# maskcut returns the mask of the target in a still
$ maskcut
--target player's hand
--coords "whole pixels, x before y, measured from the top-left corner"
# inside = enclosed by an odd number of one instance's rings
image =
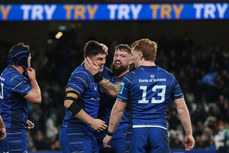
[[[101,43],[100,44],[105,52],[106,54],[107,56],[108,54],[108,48],[105,44]]]
[[[110,141],[112,140],[112,136],[109,136],[107,134],[103,140],[103,144],[105,148],[111,148]]]
[[[33,122],[27,119],[27,128],[30,129],[34,128],[35,126]]]
[[[90,59],[89,57],[86,57],[84,64],[85,68],[93,75],[94,75],[99,72],[99,67],[97,63],[93,63]]]
[[[107,126],[103,120],[99,119],[93,119],[91,123],[90,124],[91,127],[98,132],[104,131],[107,127]]]
[[[6,129],[4,128],[0,128],[0,141],[3,141],[6,137]]]
[[[30,67],[26,69],[27,74],[30,79],[30,80],[35,78],[36,76],[35,70],[32,68]]]
[[[184,140],[185,148],[186,151],[189,151],[193,149],[195,142],[195,141],[192,135],[187,135],[189,136],[185,136]]]

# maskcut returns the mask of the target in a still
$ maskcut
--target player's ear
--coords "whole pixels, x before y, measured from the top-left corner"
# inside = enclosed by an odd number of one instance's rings
[[[131,56],[128,63],[129,65],[133,64],[134,60],[133,56]]]
[[[144,58],[142,52],[139,52],[138,55],[140,60],[142,60]]]

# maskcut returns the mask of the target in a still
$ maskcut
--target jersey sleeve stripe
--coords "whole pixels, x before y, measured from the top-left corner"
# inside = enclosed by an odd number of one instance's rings
[[[14,90],[15,89],[23,83],[24,82],[21,82],[14,87],[11,89]]]
[[[20,76],[21,75],[18,75],[14,76],[14,77],[9,80],[12,81],[16,78]]]
[[[79,77],[73,77],[76,79],[80,79],[86,86],[87,88],[88,86],[88,85],[85,81],[85,80]]]
[[[79,91],[76,90],[70,87],[69,86],[70,89],[76,92],[80,95]]]
[[[179,87],[179,86],[178,84],[175,88]]]
[[[128,98],[118,95],[117,99],[120,98],[126,100],[128,100]]]
[[[22,91],[23,92],[27,90],[30,86],[27,87],[27,88]]]
[[[72,83],[69,83],[69,85],[71,85],[77,88],[82,92],[83,92],[83,89],[82,89],[78,86]],[[77,91],[76,88],[74,91],[78,92]]]
[[[127,78],[125,76],[125,78],[128,82],[132,83],[132,81],[131,81]]]
[[[90,79],[88,73],[87,73],[83,71],[79,71],[74,74],[80,73],[83,73],[87,75],[89,81]]]

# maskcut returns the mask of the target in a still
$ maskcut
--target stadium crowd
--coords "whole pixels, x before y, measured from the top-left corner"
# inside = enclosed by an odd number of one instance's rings
[[[161,67],[165,68],[175,76],[184,92],[186,101],[191,115],[193,130],[193,134],[196,141],[195,149],[214,150],[222,150],[229,146],[229,89],[227,86],[229,83],[229,53],[228,48],[223,48],[219,45],[208,45],[204,43],[195,44],[188,36],[184,36],[182,39],[170,40],[163,36],[157,40],[159,48],[156,64]],[[72,35],[67,35],[66,37],[45,46],[41,46],[38,48],[33,47],[33,44],[30,44],[33,56],[32,63],[32,67],[36,69],[38,82],[41,88],[42,94],[42,101],[41,105],[29,104],[29,112],[33,112],[28,118],[35,123],[35,129],[28,130],[29,146],[29,151],[44,150],[60,150],[58,135],[61,124],[65,114],[63,103],[65,94],[65,86],[66,82],[74,68],[81,64],[83,59],[83,48],[84,44],[87,40],[81,40]],[[182,143],[183,135],[183,131],[174,106],[171,104],[167,111],[168,126],[170,139],[170,145],[172,149],[185,149]],[[123,40],[115,41],[110,38],[99,40],[109,47],[109,54],[107,58],[106,66],[110,66],[112,59],[112,53],[114,46],[120,43],[126,43],[131,44],[132,42],[128,40],[122,41]],[[7,65],[8,51],[11,44],[1,41],[0,46],[1,50],[0,55],[0,70],[2,71]]]

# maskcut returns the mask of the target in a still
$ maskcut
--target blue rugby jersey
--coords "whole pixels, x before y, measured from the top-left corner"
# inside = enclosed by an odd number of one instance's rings
[[[26,121],[28,117],[28,115],[27,100],[23,97],[25,96],[32,91],[32,89],[30,85],[30,81],[23,75],[21,73],[11,66],[8,66],[2,73],[0,77],[0,109],[1,115],[5,124],[6,128],[13,129],[22,129],[26,128]]]
[[[123,78],[117,99],[124,102],[130,102],[131,116],[131,120],[133,128],[142,127],[157,127],[167,129],[166,120],[166,108],[169,102],[175,99],[180,98],[184,96],[180,87],[176,79],[173,75],[169,73],[165,70],[157,66],[140,66],[139,68],[129,73]]]
[[[67,88],[70,88],[78,93],[79,96],[78,101],[80,105],[84,110],[87,113],[92,117],[94,118],[98,118],[98,112],[100,103],[99,102],[99,96],[98,87],[94,80],[94,79],[90,73],[85,69],[84,65],[81,65],[75,69],[72,73],[69,79],[67,84]],[[88,124],[80,120],[75,117],[66,109],[66,114],[65,118],[63,122],[63,126],[66,127],[81,127],[86,128],[90,131],[94,131]]]
[[[100,91],[100,101],[99,118],[100,118],[105,121],[108,126],[109,122],[109,121],[112,108],[116,100],[116,97],[112,97],[102,91],[102,88]],[[121,82],[124,76],[123,76],[119,78],[112,76],[112,74],[111,70],[106,67],[104,67],[104,69],[102,73],[102,76],[109,81],[113,83]],[[124,127],[128,127],[128,113],[127,108],[126,108],[122,118],[118,127],[116,128],[118,129]]]

